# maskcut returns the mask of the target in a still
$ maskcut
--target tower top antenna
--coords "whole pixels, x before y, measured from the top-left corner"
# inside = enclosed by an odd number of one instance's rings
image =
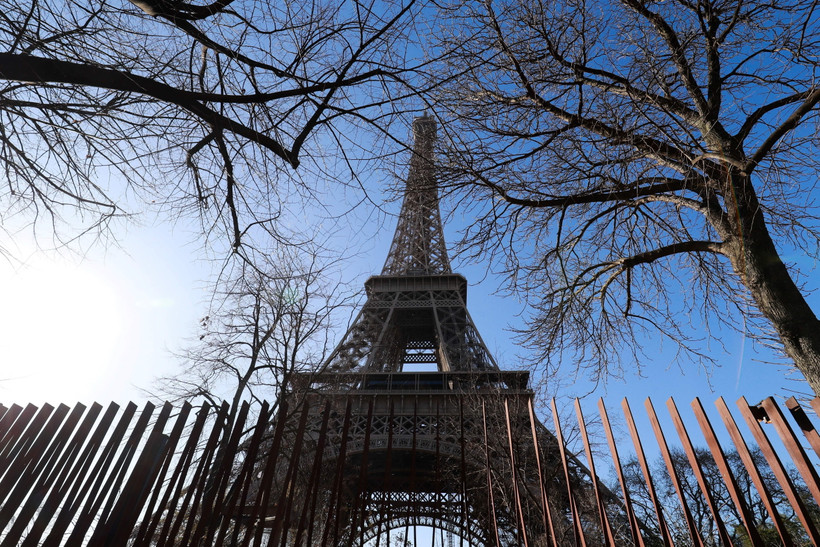
[[[436,139],[437,125],[434,117],[426,114],[413,120],[414,143],[401,211],[392,243],[381,275],[435,275],[451,273],[450,264],[445,242],[439,206],[434,151]]]

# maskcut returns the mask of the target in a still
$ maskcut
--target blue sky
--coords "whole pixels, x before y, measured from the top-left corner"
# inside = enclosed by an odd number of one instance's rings
[[[25,264],[0,263],[0,291],[5,304],[0,318],[5,335],[0,348],[5,356],[0,367],[0,400],[5,402],[140,399],[139,387],[148,387],[154,376],[172,371],[178,364],[171,351],[180,349],[196,332],[198,319],[204,315],[209,294],[205,286],[214,265],[204,259],[193,229],[158,221],[153,225],[130,225],[116,247],[94,247],[84,259],[73,254],[37,254],[30,242],[16,240],[20,257],[28,257]],[[623,379],[615,379],[597,388],[582,380],[569,379],[559,395],[583,395],[592,391],[617,405],[624,395],[639,401],[648,395],[664,400],[671,395],[686,403],[698,395],[708,402],[721,394],[731,401],[744,394],[750,401],[804,386],[785,377],[787,367],[760,363],[760,359],[771,359],[770,354],[755,355],[751,342],[736,332],[725,332],[722,338],[728,353],[714,347],[720,366],[706,371],[691,365],[669,365],[668,348],[658,348],[656,360],[642,364],[642,374],[627,372]],[[518,352],[507,326],[518,324],[521,307],[513,298],[496,295],[498,280],[488,273],[486,264],[455,265],[471,281],[468,308],[485,341],[503,368],[518,369]],[[357,259],[349,261],[350,279],[364,281],[367,275],[380,272],[395,225],[394,216],[374,215],[361,232]],[[390,203],[387,208],[395,215],[400,203]],[[448,242],[455,239],[453,227],[448,227]],[[632,363],[624,363],[625,370],[637,369]]]

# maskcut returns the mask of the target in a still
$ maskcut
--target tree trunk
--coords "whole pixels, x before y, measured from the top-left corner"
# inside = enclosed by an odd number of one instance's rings
[[[744,237],[737,236],[729,242],[731,263],[750,293],[761,313],[771,322],[783,345],[786,353],[794,362],[798,370],[804,375],[815,395],[820,396],[820,323],[782,261],[768,231],[764,216],[750,183],[747,179],[738,186],[746,191],[739,195],[737,217],[742,225],[739,231]]]

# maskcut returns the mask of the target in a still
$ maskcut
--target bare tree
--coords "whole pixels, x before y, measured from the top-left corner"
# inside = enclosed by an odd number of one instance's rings
[[[333,343],[333,325],[351,302],[352,295],[339,281],[333,282],[332,264],[305,246],[298,248],[284,246],[262,258],[257,257],[253,262],[237,259],[229,263],[231,269],[225,272],[215,288],[208,314],[200,321],[200,333],[180,355],[181,366],[177,374],[157,378],[153,395],[174,402],[204,399],[217,408],[223,399],[230,403],[230,415],[225,423],[231,426],[242,401],[249,401],[256,407],[265,400],[277,403],[290,374],[318,371]]]
[[[414,0],[405,2],[217,0],[213,2],[150,0],[26,0],[19,2],[0,0],[0,200],[5,230],[13,230],[12,221],[52,236],[62,245],[85,232],[106,233],[111,220],[151,203],[200,211],[205,234],[226,235],[231,247],[237,249],[256,233],[285,240],[276,222],[285,209],[313,193],[326,155],[355,141],[353,127],[376,123],[388,126],[393,112],[384,92],[404,71],[401,42],[416,10]],[[292,173],[306,157],[314,161],[309,185]]]
[[[198,334],[179,355],[180,367],[176,373],[155,379],[153,390],[145,390],[146,394],[161,401],[197,403],[207,402],[212,409],[208,416],[218,424],[220,435],[212,453],[203,444],[195,458],[205,457],[212,470],[221,470],[227,458],[235,458],[231,444],[238,427],[243,434],[238,448],[242,459],[248,456],[247,447],[258,423],[271,430],[265,433],[274,436],[274,425],[286,410],[289,417],[302,409],[281,404],[288,399],[284,394],[290,388],[289,377],[295,373],[318,372],[332,347],[334,328],[345,314],[349,317],[354,294],[339,282],[335,259],[322,257],[315,242],[297,248],[287,244],[248,260],[237,255],[227,262],[215,287],[208,314],[201,319]],[[219,527],[226,514],[219,511],[208,518],[209,526]],[[217,488],[220,473],[214,471],[205,489]],[[233,486],[222,500],[214,503],[217,508],[231,498]],[[286,417],[286,435],[292,435],[294,424]],[[252,418],[243,417],[244,403],[249,403],[247,411]],[[204,505],[198,509],[206,513],[213,508]],[[239,473],[239,465],[234,463],[234,470]],[[223,400],[229,404],[221,409]]]
[[[820,325],[801,286],[810,266],[784,262],[783,256],[796,252],[816,258],[820,232],[814,193],[817,185],[818,59],[820,52],[820,11],[813,0],[719,0],[654,2],[634,0],[501,1],[455,1],[441,12],[435,52],[450,60],[428,76],[440,85],[432,98],[449,140],[442,151],[450,169],[445,181],[476,220],[463,237],[469,253],[494,257],[508,276],[510,287],[526,297],[534,311],[524,337],[542,363],[568,362],[572,351],[580,369],[596,380],[618,373],[625,352],[641,362],[640,341],[655,332],[676,343],[685,357],[709,360],[702,350],[712,321],[742,330],[741,317],[760,339],[774,339],[820,395]]]

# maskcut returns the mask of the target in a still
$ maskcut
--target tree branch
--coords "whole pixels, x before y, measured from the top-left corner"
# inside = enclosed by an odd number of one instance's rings
[[[688,154],[665,142],[638,133],[632,130],[615,127],[596,118],[588,118],[578,114],[573,114],[547,100],[537,92],[518,59],[509,47],[491,5],[486,6],[493,30],[498,40],[502,50],[512,64],[529,99],[555,117],[565,122],[585,129],[608,139],[615,145],[621,144],[631,146],[647,155],[668,163],[686,167],[686,171],[691,170],[693,164]],[[704,169],[710,177],[719,177],[722,173],[720,167],[709,162],[704,162]]]
[[[600,191],[553,197],[548,199],[527,199],[510,196],[506,189],[484,177],[476,175],[484,185],[491,189],[507,202],[516,205],[541,208],[552,207],[563,208],[573,205],[593,203],[602,203],[632,199],[637,197],[664,194],[688,189],[686,181],[659,177],[655,179],[643,179],[642,182],[648,182],[647,186],[638,187],[634,186],[622,190]]]
[[[198,101],[196,94],[181,90],[145,77],[111,69],[59,60],[46,59],[34,56],[0,53],[0,79],[31,82],[43,84],[65,83],[142,94],[166,103],[171,103],[193,114],[212,126],[237,134],[268,149],[295,168],[299,165],[299,160],[281,144],[264,133],[257,131],[216,112]]]
[[[667,44],[672,57],[683,84],[694,102],[697,109],[704,118],[708,115],[709,105],[697,83],[684,53],[684,49],[678,39],[677,35],[670,25],[658,14],[649,10],[643,3],[637,0],[622,0],[624,4],[628,6],[634,11],[647,19],[658,32]]]
[[[628,257],[621,258],[617,262],[625,268],[630,268],[642,264],[648,264],[665,257],[671,256],[677,254],[682,254],[696,252],[702,252],[725,255],[724,248],[726,244],[719,242],[703,240],[701,241],[686,241],[668,245],[654,249]]]
[[[755,125],[763,116],[772,111],[802,100],[807,99],[813,93],[817,91],[813,88],[787,96],[762,106],[757,109],[749,115],[736,135],[737,141],[742,142],[749,135]]]
[[[778,141],[787,133],[796,127],[801,122],[802,118],[816,106],[820,101],[820,88],[817,88],[809,94],[803,104],[798,107],[787,120],[774,130],[753,155],[747,163],[744,172],[747,176],[751,174],[757,166],[766,156]]]
[[[567,60],[557,49],[550,40],[546,40],[546,44],[553,58],[561,64],[574,72],[579,83],[599,88],[605,91],[650,103],[660,108],[674,113],[693,125],[699,125],[702,120],[698,113],[685,106],[681,101],[671,97],[664,97],[636,87],[625,78],[610,71],[594,68],[582,63]],[[611,82],[601,81],[583,76],[584,73],[611,80]]]

